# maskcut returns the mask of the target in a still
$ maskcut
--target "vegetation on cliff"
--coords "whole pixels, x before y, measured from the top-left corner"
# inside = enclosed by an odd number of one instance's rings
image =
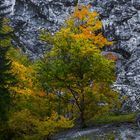
[[[74,12],[61,29],[53,35],[45,31],[42,31],[40,37],[42,41],[44,41],[53,46],[51,50],[45,54],[44,58],[41,59],[34,63],[30,62],[25,55],[24,55],[17,49],[13,48],[11,43],[13,30],[8,26],[8,22],[6,18],[2,18],[0,21],[0,126],[0,140],[7,140],[25,139],[37,140],[47,138],[56,132],[67,128],[71,128],[75,125],[80,125],[80,127],[84,127],[95,122],[102,115],[108,115],[117,111],[121,105],[121,101],[119,98],[119,94],[111,89],[111,85],[115,80],[115,64],[113,55],[105,56],[101,55],[102,47],[112,45],[112,42],[107,40],[102,33],[102,22],[99,20],[98,13],[90,11],[89,7],[81,6],[76,8]]]

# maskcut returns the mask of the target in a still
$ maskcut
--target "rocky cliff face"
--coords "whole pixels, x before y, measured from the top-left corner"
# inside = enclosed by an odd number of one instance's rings
[[[64,21],[69,15],[69,13],[71,13],[73,8],[77,5],[77,0],[16,0],[14,8],[14,14],[12,18],[13,20],[13,25],[16,31],[16,37],[17,35],[19,41],[18,44],[19,46],[24,47],[25,47],[24,50],[29,56],[30,54],[30,58],[33,58],[41,56],[44,50],[44,45],[40,42],[38,40],[38,33],[39,29],[43,29],[43,28],[47,29],[51,32],[53,32],[57,31],[64,22]]]
[[[50,31],[53,32],[57,31],[64,22],[64,21],[69,15],[77,4],[81,4],[85,5],[90,4],[92,5],[92,10],[95,10],[99,12],[104,25],[104,33],[107,38],[114,41],[114,46],[109,50],[116,53],[119,57],[117,64],[117,71],[118,77],[113,87],[119,90],[122,95],[128,95],[129,99],[127,103],[127,108],[129,105],[131,109],[134,110],[140,109],[140,0],[15,0],[17,1],[12,0],[12,4],[14,7],[14,13],[12,17],[12,23],[16,31],[16,36],[18,37],[18,41],[16,42],[18,46],[24,48],[24,51],[29,54],[32,59],[36,57],[41,56],[44,50],[43,48],[43,44],[37,40],[38,36],[38,29],[46,28]],[[10,0],[4,0],[9,2]]]
[[[14,8],[15,0],[1,0],[0,3],[0,17],[3,17],[7,15],[8,17],[8,15],[12,15],[14,10]]]

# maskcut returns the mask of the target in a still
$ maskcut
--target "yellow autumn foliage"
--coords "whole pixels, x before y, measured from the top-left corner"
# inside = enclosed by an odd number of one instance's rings
[[[11,90],[12,91],[16,93],[23,94],[32,94],[34,93],[33,78],[32,73],[33,75],[34,71],[32,67],[31,66],[27,67],[22,64],[21,64],[17,61],[13,61],[12,64],[12,71],[11,69],[12,73],[16,76],[18,82],[17,82],[16,86],[10,88]]]
[[[101,21],[99,19],[99,14],[97,12],[93,12],[89,10],[90,8],[90,6],[78,6],[75,10],[71,17],[66,21],[67,25],[71,30],[76,31],[76,34],[75,32],[74,36],[76,39],[81,38],[84,40],[85,39],[90,39],[93,44],[99,49],[106,45],[112,45],[112,42],[107,40],[101,33],[100,31],[99,35],[97,32],[102,29],[103,26]]]
[[[46,138],[52,134],[58,131],[59,130],[67,128],[71,128],[73,125],[72,121],[69,120],[61,116],[60,116],[55,112],[52,113],[50,117],[47,117],[43,119],[41,119],[34,115],[29,110],[25,109],[25,110],[18,111],[13,114],[10,119],[8,123],[9,125],[9,129],[13,129],[11,131],[16,134],[15,137],[20,138],[24,138],[24,137],[28,139],[31,138],[31,139],[35,139],[37,140]]]

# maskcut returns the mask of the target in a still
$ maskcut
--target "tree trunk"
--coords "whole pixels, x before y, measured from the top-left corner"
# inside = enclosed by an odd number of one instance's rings
[[[81,89],[81,94],[80,92],[81,97],[79,97],[80,101],[81,102],[79,102],[77,97],[75,95],[78,93],[76,92],[69,86],[68,87],[68,88],[72,94],[73,98],[74,96],[75,103],[79,110],[80,114],[79,119],[80,117],[80,126],[81,128],[85,128],[86,126],[84,115],[86,114],[84,114],[85,110],[85,101],[84,96],[83,89]]]
[[[86,126],[85,120],[84,117],[84,110],[81,110],[80,115],[80,126],[81,128],[85,128]]]
[[[80,122],[81,128],[85,128],[86,127],[85,118],[85,99],[83,91],[83,89],[81,89],[81,93],[80,106]]]

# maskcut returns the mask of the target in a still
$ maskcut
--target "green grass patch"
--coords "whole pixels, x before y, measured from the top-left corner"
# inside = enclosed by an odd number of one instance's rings
[[[126,122],[135,123],[135,117],[137,113],[132,113],[130,114],[115,115],[117,114],[108,115],[110,114],[106,115],[98,116],[93,118],[92,120],[93,124],[106,124],[117,123],[121,123]]]

